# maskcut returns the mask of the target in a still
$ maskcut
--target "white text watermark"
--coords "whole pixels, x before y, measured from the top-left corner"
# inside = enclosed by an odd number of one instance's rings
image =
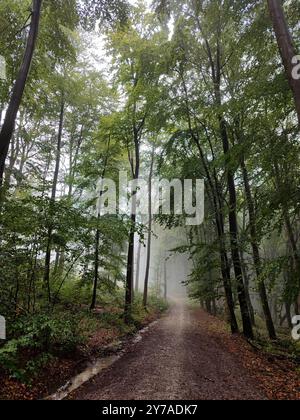
[[[6,321],[4,317],[0,315],[0,340],[6,340]]]
[[[293,317],[292,322],[294,326],[293,330],[292,331],[292,337],[295,341],[299,341],[300,339],[300,316],[298,315]]]
[[[128,215],[130,214],[143,216],[151,214],[152,216],[159,215],[166,215],[185,216],[187,226],[193,226],[202,224],[204,219],[204,181],[199,179],[194,180],[188,179],[182,181],[178,179],[169,180],[163,179],[153,179],[151,183],[151,190],[148,181],[142,178],[129,181],[126,172],[119,172],[118,189],[116,181],[109,179],[101,179],[98,184],[97,191],[97,215],[118,214]]]
[[[4,57],[0,55],[0,80],[4,80],[5,82],[6,78],[6,62]]]
[[[292,76],[294,80],[300,80],[300,55],[297,55],[292,58],[293,69],[292,72]]]

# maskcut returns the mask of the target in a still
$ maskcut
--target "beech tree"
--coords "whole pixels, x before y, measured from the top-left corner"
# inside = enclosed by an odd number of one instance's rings
[[[8,105],[6,113],[0,134],[0,188],[3,183],[3,176],[5,167],[5,163],[7,156],[11,139],[14,131],[17,114],[19,110],[27,80],[34,52],[38,35],[42,2],[42,0],[33,0],[31,14],[31,19],[30,28],[23,60],[13,88],[9,104]]]
[[[293,41],[284,12],[283,5],[281,0],[268,0],[268,4],[273,25],[278,45],[285,70],[286,76],[288,80],[290,87],[292,91],[295,102],[299,125],[300,125],[300,79],[295,79],[293,76],[293,70],[295,65],[294,58],[299,55],[294,42]]]

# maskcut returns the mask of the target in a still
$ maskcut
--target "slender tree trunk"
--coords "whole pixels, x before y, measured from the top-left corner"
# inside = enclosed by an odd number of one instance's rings
[[[58,180],[60,168],[61,154],[62,142],[63,126],[64,122],[65,104],[65,96],[63,91],[61,94],[61,103],[60,110],[59,125],[58,138],[56,154],[56,158],[54,176],[52,187],[52,190],[51,199],[53,203],[56,199]]]
[[[165,258],[164,263],[164,300],[167,301],[168,297],[168,289],[167,272],[167,258]]]
[[[244,255],[244,250],[242,245],[241,247],[240,253],[241,257],[242,269],[243,273],[245,288],[247,299],[249,311],[251,319],[252,325],[255,326],[255,314],[251,299],[250,288],[250,278],[248,274],[247,266]],[[246,214],[247,210],[245,209],[244,208],[243,215],[243,230],[245,233],[246,229]]]
[[[297,240],[293,228],[288,209],[285,202],[283,200],[282,205],[283,217],[285,224],[286,231],[291,249],[294,266],[294,270],[295,270],[298,282],[297,283],[297,288],[298,288],[296,300],[298,300],[298,296],[300,288],[300,259],[298,251]],[[274,166],[275,182],[278,189],[281,197],[285,197],[285,188],[280,175],[279,165],[277,161],[275,161]],[[297,308],[297,305],[294,306]]]
[[[244,335],[248,338],[253,339],[253,332],[252,325],[248,308],[244,284],[239,252],[238,235],[238,227],[236,210],[237,206],[236,190],[233,170],[227,167],[227,179],[229,194],[229,218],[230,234],[231,250],[235,275],[237,284],[238,298],[240,306],[243,325],[243,329]],[[224,156],[227,158],[230,151],[230,149],[226,125],[225,121],[222,116],[219,116],[220,131],[223,145]],[[220,96],[220,90],[216,93]]]
[[[217,307],[216,300],[214,297],[212,301],[212,305],[213,315],[216,316],[217,316]]]
[[[151,163],[149,176],[148,187],[149,188],[148,195],[148,215],[149,219],[148,224],[148,232],[147,253],[146,268],[144,286],[144,291],[143,304],[146,309],[147,305],[148,296],[149,276],[150,268],[151,254],[152,232],[152,182],[154,162],[154,156],[155,150],[153,147],[151,158]]]
[[[291,34],[289,30],[288,26],[283,9],[282,0],[268,0],[268,4],[274,29],[276,35],[277,41],[284,66],[287,78],[294,97],[298,118],[299,126],[300,124],[300,79],[293,78],[293,68],[294,66],[292,60],[298,53],[293,42]]]
[[[5,195],[5,192],[9,190],[11,182],[12,173],[19,153],[19,146],[18,148],[19,140],[19,130],[17,130],[11,139],[10,150],[9,165],[7,165],[5,169],[5,173],[3,185],[3,190],[2,197],[6,196]],[[20,118],[20,126],[21,124],[22,118]]]
[[[57,144],[56,157],[54,176],[52,186],[51,199],[49,211],[50,218],[53,216],[53,206],[55,203],[57,191],[58,179],[60,167],[61,153],[62,142],[63,126],[64,121],[65,101],[64,94],[62,91],[61,98],[61,106],[59,122],[59,127]],[[45,260],[44,283],[47,290],[48,296],[48,301],[51,302],[50,274],[51,259],[52,245],[52,234],[53,230],[52,221],[50,220],[50,225],[48,229],[47,239],[47,243]]]
[[[259,247],[257,241],[257,234],[256,219],[255,210],[249,179],[248,172],[245,163],[244,159],[242,159],[241,164],[243,174],[243,178],[247,203],[249,216],[250,229],[251,243],[253,255],[254,262],[258,284],[258,288],[263,310],[267,328],[269,335],[270,339],[274,340],[277,339],[274,324],[272,318],[271,312],[268,301],[267,293],[264,281],[260,278],[262,273],[261,260],[259,251]]]
[[[253,339],[253,331],[246,298],[239,252],[238,235],[237,212],[236,187],[235,186],[234,172],[227,164],[227,183],[229,194],[229,219],[230,233],[231,251],[235,275],[239,301],[242,318],[244,335],[248,338]],[[222,51],[220,43],[221,37],[221,30],[220,19],[216,28],[216,54],[214,54],[208,40],[205,36],[198,13],[196,11],[196,21],[199,29],[204,39],[204,43],[210,67],[211,75],[211,79],[214,86],[215,104],[218,110],[217,115],[219,123],[220,135],[222,142],[225,159],[229,159],[230,147],[225,119],[221,112],[222,102],[221,90],[222,70],[222,66],[221,62],[222,56]]]
[[[290,218],[286,209],[284,209],[284,218],[285,222],[286,230],[288,236],[292,251],[292,254],[294,261],[298,274],[300,273],[300,259],[298,253],[297,244],[294,233]]]
[[[54,267],[53,272],[54,276],[56,276],[58,271],[59,262],[60,256],[60,252],[58,249],[56,252]]]
[[[99,255],[100,243],[101,233],[99,227],[97,227],[95,237],[95,248],[94,271],[94,278],[92,298],[90,309],[91,310],[95,309],[96,305],[97,295],[97,291],[99,280]],[[107,150],[105,158],[103,170],[102,175],[102,179],[104,179],[105,178],[108,162],[110,150],[111,137],[109,135],[107,146]],[[101,189],[99,194],[99,198],[100,200],[103,195],[104,191],[103,190],[103,185],[101,185]],[[99,224],[100,218],[101,206],[101,202],[100,202],[100,206],[98,216],[97,214],[98,222]]]
[[[285,302],[285,304],[286,316],[289,328],[292,329],[293,327],[292,321],[291,308],[291,304],[287,302]]]
[[[139,284],[140,270],[141,252],[142,248],[142,244],[143,243],[139,242],[137,256],[136,272],[135,287],[135,292],[138,293],[139,291]]]
[[[156,271],[156,297],[161,297],[161,285],[160,268],[160,261]]]
[[[291,249],[292,257],[291,272],[294,272],[294,276],[298,281],[295,289],[295,284],[287,284],[287,289],[293,290],[293,295],[292,299],[290,303],[292,303],[292,300],[295,299],[295,312],[299,311],[298,303],[300,282],[299,284],[300,268],[300,259],[298,250],[298,246],[295,233],[292,224],[290,217],[288,208],[285,201],[282,201],[282,209],[286,232]],[[279,168],[279,164],[275,160],[274,164],[275,182],[278,189],[281,197],[285,197],[285,187],[283,183]],[[290,280],[290,282],[294,282]]]
[[[74,152],[74,148],[75,147],[74,140],[74,134],[71,135],[70,142],[69,167],[70,165],[69,172],[69,176],[68,195],[69,199],[71,199],[73,194],[73,190],[75,178],[75,175],[77,166],[78,158],[83,139],[84,125],[82,125],[81,128],[79,138]]]
[[[65,267],[65,249],[62,249],[61,253],[59,255],[59,261],[57,274],[59,279],[62,275],[63,275]]]
[[[229,194],[229,221],[230,237],[231,251],[237,287],[238,297],[241,312],[243,327],[243,332],[246,337],[252,339],[254,336],[246,297],[242,271],[239,251],[237,213],[237,202],[235,181],[234,176],[234,172],[226,162],[227,183]],[[215,103],[216,107],[220,110],[222,105],[221,86],[221,47],[219,42],[220,38],[220,26],[218,32],[216,58],[214,63],[212,52],[209,44],[207,40],[206,41],[207,50],[211,68],[212,81],[214,85]],[[220,136],[222,141],[224,156],[227,162],[229,161],[230,147],[225,118],[219,110],[217,117],[218,117]]]
[[[211,316],[212,314],[212,301],[210,299],[206,299],[205,305],[206,309],[206,313],[207,311]]]
[[[191,136],[195,143],[198,149],[205,172],[210,190],[210,195],[208,188],[207,191],[215,213],[217,231],[219,242],[219,246],[221,265],[221,272],[222,276],[229,319],[232,333],[234,334],[238,332],[238,325],[234,308],[234,302],[232,290],[230,268],[224,238],[224,218],[220,194],[217,183],[217,179],[212,176],[209,169],[206,158],[203,151],[198,137],[196,136],[192,126],[191,114],[189,104],[187,88],[184,77],[181,73],[181,77],[185,94],[186,108],[189,128]]]
[[[91,310],[95,309],[96,305],[97,295],[97,291],[99,279],[99,255],[100,235],[100,230],[98,229],[96,230],[95,247],[95,256],[94,275],[94,282],[93,289],[92,300],[90,308]],[[100,217],[97,218],[100,219]]]
[[[134,284],[133,286],[134,266],[134,248],[135,240],[136,212],[136,198],[137,192],[134,192],[132,198],[131,221],[131,225],[129,237],[128,253],[127,258],[127,267],[125,287],[125,303],[124,318],[126,323],[131,323],[131,312],[133,300]],[[130,158],[130,162],[132,170],[132,175],[134,180],[138,180],[140,171],[140,142],[146,118],[146,115],[142,121],[137,127],[136,122],[133,125],[133,138],[135,153],[135,165]],[[135,121],[137,109],[137,105],[135,102],[134,107],[134,121]],[[135,87],[137,83],[137,79],[135,83]]]
[[[132,199],[131,220],[131,224],[129,236],[128,252],[127,257],[127,265],[125,291],[125,305],[124,318],[126,323],[129,324],[131,321],[131,316],[133,299],[134,289],[133,281],[134,271],[134,255],[135,237],[136,215],[136,192],[134,192]],[[134,179],[138,179],[137,175]]]
[[[31,299],[32,293],[35,294],[35,285],[36,273],[38,254],[37,240],[36,235],[34,239],[34,240],[30,266],[29,273],[29,285],[28,289],[27,308],[29,313],[31,309]],[[35,301],[35,296],[33,296],[33,301]],[[32,310],[33,312],[34,310],[34,304]]]
[[[230,266],[227,253],[225,241],[225,237],[224,218],[223,211],[221,207],[221,199],[217,196],[216,189],[219,189],[214,184],[209,172],[208,168],[206,168],[206,173],[208,177],[208,182],[211,190],[210,199],[215,212],[215,219],[218,238],[221,269],[224,290],[231,331],[234,334],[238,332],[238,325],[235,313],[235,306],[233,296],[231,280]],[[205,163],[203,154],[202,152],[202,161]]]
[[[5,118],[0,133],[0,188],[2,185],[6,159],[8,152],[11,139],[14,131],[16,118],[22,99],[31,64],[35,48],[38,33],[42,0],[33,0],[31,24],[25,52],[21,67],[20,69],[13,89],[11,98],[7,109]]]
[[[254,309],[251,300],[250,292],[249,287],[249,278],[245,261],[244,254],[243,250],[240,251],[241,257],[241,262],[244,280],[245,290],[247,301],[249,312],[251,319],[252,325],[255,326],[255,318]]]
[[[20,288],[20,282],[18,264],[18,260],[16,256],[15,269],[15,280],[16,286],[14,298],[14,302],[15,306],[14,310],[15,312],[15,316],[17,316],[18,303]],[[16,254],[17,256],[17,253]]]
[[[131,214],[131,225],[129,237],[129,242],[127,260],[126,284],[125,301],[125,322],[130,324],[131,318],[131,313],[133,298],[133,284],[134,262],[134,244],[135,230],[136,218],[135,214]]]

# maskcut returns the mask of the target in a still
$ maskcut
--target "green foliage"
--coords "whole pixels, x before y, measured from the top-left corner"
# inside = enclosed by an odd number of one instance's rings
[[[0,349],[0,363],[1,369],[5,370],[16,379],[32,381],[34,377],[47,362],[54,356],[66,354],[70,355],[83,340],[78,328],[78,319],[74,316],[69,316],[62,313],[56,315],[50,314],[40,314],[23,318],[13,324],[14,335],[16,338],[12,339]]]
[[[300,206],[299,188],[300,174],[299,128],[295,116],[293,99],[285,77],[265,4],[257,1],[154,1],[150,12],[141,1],[134,7],[124,0],[44,0],[38,41],[6,164],[4,185],[0,195],[0,311],[9,321],[9,340],[0,350],[1,366],[17,378],[29,378],[55,355],[72,353],[82,341],[99,327],[115,328],[123,334],[135,331],[147,317],[140,295],[136,296],[132,314],[132,325],[126,326],[123,318],[124,288],[129,231],[133,230],[143,240],[147,232],[144,220],[134,223],[128,214],[99,217],[95,210],[98,194],[95,189],[101,177],[110,178],[117,183],[120,170],[136,175],[134,165],[138,161],[141,172],[148,174],[149,152],[155,145],[156,177],[170,179],[205,179],[205,221],[202,227],[186,227],[184,217],[173,215],[156,217],[155,222],[168,229],[182,228],[183,240],[172,252],[188,254],[193,269],[185,281],[191,298],[206,304],[209,310],[214,303],[224,312],[224,267],[225,263],[235,306],[238,289],[232,268],[232,244],[228,226],[230,211],[228,184],[228,174],[233,174],[237,196],[238,248],[242,260],[244,284],[248,279],[250,294],[258,293],[260,284],[265,283],[273,313],[282,318],[282,305],[296,306],[300,290],[299,224]],[[0,51],[7,63],[7,79],[0,82],[0,115],[4,115],[26,44],[31,1],[2,0],[0,4]],[[296,45],[300,45],[298,2],[293,0],[285,3],[285,11]],[[156,291],[149,297],[149,306],[155,311],[166,311],[166,303],[156,296]],[[220,116],[224,121],[230,148],[224,153],[220,131]],[[98,280],[96,291],[96,314],[88,313],[96,276]],[[107,60],[99,66],[97,52],[103,49]],[[253,205],[251,221],[246,177]],[[254,241],[259,251],[259,265],[252,249]],[[95,28],[101,32],[100,39],[92,32]],[[216,70],[220,69],[219,92]],[[62,128],[61,143],[57,134]],[[63,119],[60,114],[64,103]]]
[[[127,21],[129,13],[129,3],[124,0],[97,0],[91,1],[87,0],[79,1],[79,10],[81,18],[85,28],[90,29],[94,28],[97,22],[100,20],[101,24],[112,25],[125,24]]]

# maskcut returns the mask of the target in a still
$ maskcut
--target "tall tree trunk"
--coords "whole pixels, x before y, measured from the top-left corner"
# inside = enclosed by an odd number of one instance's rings
[[[290,271],[295,275],[291,276],[297,279],[297,284],[295,285],[291,277],[287,286],[286,286],[290,293],[292,290],[292,300],[296,299],[295,300],[295,311],[298,312],[299,310],[298,303],[300,282],[299,284],[300,268],[300,259],[298,250],[298,246],[296,237],[290,217],[288,207],[285,201],[283,199],[282,203],[282,207],[283,217],[288,238],[292,254],[292,261]],[[274,166],[275,182],[278,189],[280,193],[280,197],[285,197],[285,188],[280,172],[278,161],[274,161]],[[292,304],[292,301],[289,303]]]
[[[214,297],[212,301],[212,305],[213,313],[214,316],[217,316],[217,307],[216,298]]]
[[[257,230],[256,221],[255,208],[252,196],[248,173],[244,159],[242,157],[241,164],[245,191],[248,209],[249,217],[250,230],[251,244],[253,254],[253,258],[255,267],[258,284],[258,288],[263,310],[267,328],[269,335],[270,339],[275,340],[277,339],[274,325],[268,300],[267,293],[264,281],[260,278],[262,273],[262,268],[260,255],[259,248],[257,241]]]
[[[146,267],[144,285],[144,293],[143,302],[144,308],[147,308],[148,299],[149,279],[150,267],[151,255],[152,235],[151,231],[152,227],[152,215],[149,220],[148,227],[149,233],[148,231],[147,248],[147,252]]]
[[[11,98],[7,109],[5,118],[0,133],[0,188],[2,185],[6,159],[8,152],[11,139],[14,131],[16,118],[22,99],[34,52],[38,33],[42,0],[33,0],[31,21],[29,34],[25,52],[21,67],[20,69],[13,89]]]
[[[84,125],[82,124],[78,141],[76,147],[75,147],[74,140],[75,134],[75,130],[74,128],[74,132],[71,136],[70,141],[69,164],[69,174],[68,191],[68,195],[69,199],[71,199],[73,194],[73,190],[77,165],[80,150],[83,140]]]
[[[251,319],[252,325],[255,326],[255,315],[253,306],[251,300],[250,289],[249,291],[250,281],[249,276],[247,270],[247,268],[244,255],[244,251],[241,249],[240,253],[241,257],[241,261],[242,269],[244,280],[245,290],[247,301],[249,312]]]
[[[251,319],[252,325],[255,326],[255,314],[251,299],[250,288],[250,278],[248,272],[247,266],[244,253],[243,244],[242,245],[240,251],[242,268],[244,280],[245,289],[247,300],[249,311],[249,312]],[[245,233],[246,229],[246,209],[244,209],[243,214],[243,230]]]
[[[130,324],[131,318],[131,313],[133,298],[133,283],[134,261],[134,242],[135,232],[136,216],[132,214],[131,217],[131,225],[129,237],[129,242],[127,260],[126,284],[125,299],[125,322]]]
[[[207,190],[212,206],[215,212],[216,225],[219,242],[219,246],[221,265],[221,272],[222,276],[229,319],[232,333],[234,334],[238,332],[238,325],[235,313],[231,281],[230,267],[228,259],[224,237],[225,230],[224,229],[224,218],[222,205],[217,178],[212,176],[205,156],[198,137],[193,129],[192,124],[191,115],[188,97],[188,92],[184,77],[181,73],[181,77],[185,94],[186,109],[189,128],[191,136],[197,146],[203,167],[204,167],[205,173],[209,187]]]
[[[226,161],[227,183],[229,194],[229,224],[231,251],[237,287],[238,297],[241,312],[243,327],[243,332],[246,337],[251,339],[254,337],[246,296],[244,284],[239,251],[237,213],[237,202],[235,180],[234,178],[235,174],[229,164],[230,145],[227,130],[226,122],[221,110],[222,105],[221,82],[221,48],[220,43],[221,33],[221,29],[219,26],[217,30],[218,33],[216,49],[216,57],[214,61],[212,52],[208,41],[206,39],[205,41],[211,69],[211,76],[214,86],[215,104],[218,110],[218,114],[217,115],[219,124],[220,136],[222,142],[224,155]]]
[[[14,300],[15,308],[14,307],[15,316],[17,316],[18,302],[20,289],[20,285],[19,268],[18,259],[17,255],[17,251],[15,249],[15,256],[16,254],[15,261],[15,281],[16,287],[14,296]]]
[[[142,247],[142,243],[139,241],[137,256],[136,272],[135,285],[135,292],[138,293],[139,291],[139,285],[140,269],[141,253]]]
[[[61,105],[59,121],[59,126],[57,142],[56,157],[55,167],[53,181],[52,186],[51,199],[49,211],[50,219],[51,219],[53,215],[53,208],[56,199],[58,179],[60,167],[61,153],[62,141],[63,125],[64,121],[65,101],[64,93],[62,91],[61,96]],[[48,296],[48,301],[51,302],[50,274],[51,259],[52,245],[52,236],[53,230],[52,221],[50,220],[50,224],[48,229],[47,238],[47,243],[45,260],[44,283],[47,290]]]
[[[287,210],[284,207],[284,218],[286,229],[286,231],[288,236],[289,242],[291,246],[293,259],[297,270],[297,274],[299,275],[300,271],[300,259],[298,254],[297,243],[295,236],[290,218]]]
[[[91,310],[95,309],[96,305],[97,295],[97,291],[99,280],[99,257],[100,241],[101,233],[99,227],[97,227],[95,237],[95,246],[94,273],[94,277],[93,288],[92,299],[90,309]],[[110,150],[111,137],[109,135],[108,139],[106,156],[105,157],[104,165],[102,173],[102,179],[104,179],[105,178],[108,162]],[[103,190],[103,185],[101,185],[101,189],[99,193],[99,196],[100,200],[103,195],[104,191]],[[100,205],[98,216],[97,214],[98,221],[99,223],[100,219],[101,203],[100,201]]]
[[[51,199],[53,203],[56,199],[58,180],[60,168],[61,154],[62,142],[63,126],[64,122],[65,104],[65,95],[63,91],[61,94],[60,114],[59,121],[58,139],[57,143],[56,158],[54,176],[53,180],[51,198]]]
[[[295,298],[297,302],[299,297],[300,283],[300,260],[297,243],[295,232],[294,232],[288,209],[285,201],[282,201],[282,207],[283,217],[285,225],[287,235],[291,249],[292,253],[293,262],[297,280],[297,290],[295,293]],[[285,197],[285,187],[283,183],[278,162],[275,160],[274,165],[275,182],[278,189],[281,197]],[[295,305],[295,309],[298,307]]]
[[[205,307],[206,311],[207,312],[211,315],[213,315],[212,310],[212,303],[211,299],[206,299],[205,303]]]
[[[134,248],[135,240],[136,214],[136,201],[137,191],[133,193],[132,201],[131,218],[131,226],[129,236],[129,242],[127,260],[127,267],[125,287],[125,305],[124,318],[126,323],[131,323],[131,312],[133,300],[134,284],[133,286],[134,266]],[[134,115],[133,134],[133,138],[135,153],[135,163],[130,159],[130,163],[132,170],[132,175],[134,180],[138,180],[140,171],[140,143],[145,122],[147,116],[145,116],[140,124],[137,124],[136,119],[137,108],[137,104],[135,102],[133,111]],[[135,82],[135,88],[137,83],[137,79]],[[129,158],[130,156],[130,150],[129,152]]]
[[[22,124],[23,118],[21,114],[20,119],[19,126],[18,130],[16,130],[15,134],[12,135],[10,147],[10,152],[9,165],[6,166],[5,171],[5,178],[3,182],[3,185],[2,200],[5,195],[5,192],[9,190],[11,182],[11,179],[14,167],[16,162],[19,155],[20,143],[20,133],[22,129]]]
[[[148,224],[148,230],[147,253],[146,268],[144,286],[144,291],[143,304],[146,309],[147,305],[148,296],[149,278],[150,267],[151,255],[152,232],[152,182],[154,162],[154,156],[155,150],[153,146],[153,148],[151,157],[150,174],[149,172],[148,190],[149,188],[148,195],[148,215],[149,219]]]
[[[287,78],[294,97],[298,118],[299,126],[300,124],[300,80],[296,80],[293,76],[293,64],[292,60],[297,54],[297,52],[290,33],[285,16],[282,3],[282,0],[268,0],[268,4],[274,29],[276,35],[277,41],[284,66]]]
[[[96,230],[95,245],[95,255],[94,274],[94,278],[93,291],[91,304],[90,309],[91,310],[95,309],[96,305],[97,295],[97,291],[99,279],[99,256],[100,236],[100,230],[98,229]]]
[[[208,178],[208,183],[211,191],[207,190],[213,208],[215,213],[215,220],[219,246],[221,272],[223,283],[228,314],[231,331],[234,334],[238,332],[238,325],[235,313],[235,306],[233,296],[231,280],[230,266],[227,253],[225,241],[225,228],[224,215],[223,213],[221,199],[218,195],[218,186],[215,185],[205,161],[203,153],[198,141],[199,146],[199,150],[201,150],[202,162],[204,163],[206,174]]]
[[[161,297],[161,270],[160,263],[161,265],[160,261],[156,271],[156,297]]]
[[[167,259],[165,256],[164,265],[164,300],[167,301],[168,297],[168,289],[167,272]]]
[[[229,193],[229,218],[230,236],[231,250],[233,263],[237,286],[238,298],[240,306],[243,325],[243,329],[244,335],[248,338],[253,339],[253,332],[251,320],[247,303],[242,271],[240,257],[239,253],[238,234],[237,211],[237,203],[235,182],[234,177],[234,173],[231,168],[227,167],[227,181]],[[219,115],[220,132],[223,145],[224,156],[227,158],[230,151],[229,141],[227,133],[227,129],[225,121],[223,117]],[[220,96],[220,90],[216,93]]]
[[[291,304],[287,302],[285,302],[285,306],[287,322],[290,329],[294,328],[293,327],[291,311]]]

